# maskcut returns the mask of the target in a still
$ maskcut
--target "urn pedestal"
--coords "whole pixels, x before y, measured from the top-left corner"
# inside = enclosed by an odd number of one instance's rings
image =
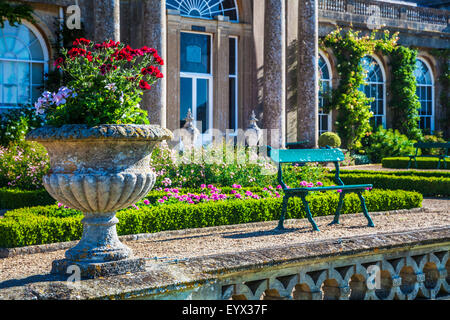
[[[50,171],[43,179],[44,186],[51,196],[61,203],[84,213],[82,238],[78,244],[65,253],[65,259],[53,262],[52,272],[65,274],[70,266],[78,266],[83,278],[91,278],[144,270],[145,262],[141,259],[134,258],[131,249],[120,242],[116,229],[117,219],[115,215],[116,211],[126,208],[145,197],[154,185],[156,177],[150,167],[150,159],[153,149],[158,142],[172,139],[172,133],[168,130],[154,125],[103,125],[90,128],[85,125],[66,125],[59,128],[53,127],[43,127],[32,131],[27,135],[27,140],[40,142],[47,149],[50,159]]]

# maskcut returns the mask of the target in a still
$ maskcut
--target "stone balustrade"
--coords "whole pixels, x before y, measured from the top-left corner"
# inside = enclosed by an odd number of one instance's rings
[[[349,21],[349,16],[354,17],[356,22],[373,18],[381,19],[380,21],[387,26],[394,27],[398,26],[403,27],[417,28],[421,30],[446,32],[445,30],[447,27],[450,19],[450,15],[449,11],[431,8],[410,6],[401,4],[392,3],[369,0],[319,0],[319,16],[322,18],[332,18],[336,19],[336,14],[346,15],[346,21]],[[422,24],[419,27],[416,23]]]
[[[450,266],[448,246],[437,248],[398,252],[381,255],[373,255],[365,258],[357,257],[339,261],[321,262],[296,268],[280,270],[260,278],[254,275],[249,278],[236,279],[236,282],[222,287],[222,299],[241,300],[346,300],[390,300],[394,299],[411,300],[418,298],[435,299],[438,294],[450,294],[449,270]],[[372,286],[366,284],[371,278],[374,282]]]

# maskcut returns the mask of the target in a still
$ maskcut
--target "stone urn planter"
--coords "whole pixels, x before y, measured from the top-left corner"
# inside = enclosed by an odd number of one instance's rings
[[[144,270],[145,262],[141,259],[134,259],[130,248],[121,243],[116,232],[117,219],[115,215],[116,211],[130,206],[145,197],[154,185],[156,177],[150,166],[151,153],[157,143],[172,138],[172,133],[167,129],[151,125],[102,125],[90,128],[85,125],[65,125],[61,127],[44,127],[33,130],[27,135],[27,140],[39,142],[47,149],[50,159],[50,171],[43,179],[44,186],[51,196],[61,203],[84,213],[82,238],[78,244],[65,253],[66,259],[53,261],[52,273],[65,273],[70,265],[77,265],[81,270],[81,276],[89,278]]]

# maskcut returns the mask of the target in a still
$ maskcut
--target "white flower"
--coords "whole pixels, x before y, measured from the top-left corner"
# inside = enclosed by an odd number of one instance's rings
[[[109,83],[111,84],[107,84],[105,87],[105,88],[114,92],[114,90],[115,92],[117,88],[115,84],[116,83]]]

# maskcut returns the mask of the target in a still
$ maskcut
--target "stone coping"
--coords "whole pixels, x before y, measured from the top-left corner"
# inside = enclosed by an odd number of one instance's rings
[[[172,132],[169,130],[156,125],[138,125],[130,124],[124,125],[110,124],[106,124],[93,127],[89,127],[83,124],[72,124],[59,127],[47,126],[35,129],[28,133],[26,139],[30,141],[35,141],[39,142],[59,140],[77,140],[100,139],[128,140],[132,139],[135,140],[154,141],[171,140],[173,136]]]
[[[233,273],[258,269],[285,266],[292,266],[296,264],[305,263],[309,260],[316,262],[327,257],[341,257],[346,256],[380,254],[389,250],[408,250],[412,248],[435,244],[443,244],[448,245],[450,241],[450,226],[426,228],[409,231],[367,235],[297,244],[244,251],[239,253],[217,254],[193,258],[175,263],[148,260],[145,272],[118,276],[103,279],[83,280],[75,287],[67,285],[65,277],[50,274],[34,276],[26,279],[4,281],[0,290],[0,299],[115,299],[142,298],[171,291],[189,289],[200,287],[205,284],[212,283],[225,276],[229,276]]]
[[[237,227],[234,225],[226,225],[222,226],[188,229],[168,231],[153,233],[137,234],[120,236],[119,238],[121,242],[133,241],[148,240],[153,239],[153,240],[172,237],[174,236],[191,235],[202,233],[221,231],[225,231]],[[76,240],[76,241],[63,242],[48,244],[11,248],[0,248],[0,258],[8,258],[21,255],[50,252],[61,250],[66,250],[76,245],[80,241]],[[426,212],[427,208],[415,208],[413,209],[404,209],[382,212],[371,212],[370,215],[373,216],[389,214],[400,214],[408,212],[410,213],[419,212]],[[254,226],[259,226],[276,225],[278,221],[267,221],[265,222],[261,222],[242,224],[238,225],[243,228]],[[314,217],[315,221],[330,220],[329,216]],[[289,219],[285,221],[285,226],[288,226],[298,220],[296,219]]]

